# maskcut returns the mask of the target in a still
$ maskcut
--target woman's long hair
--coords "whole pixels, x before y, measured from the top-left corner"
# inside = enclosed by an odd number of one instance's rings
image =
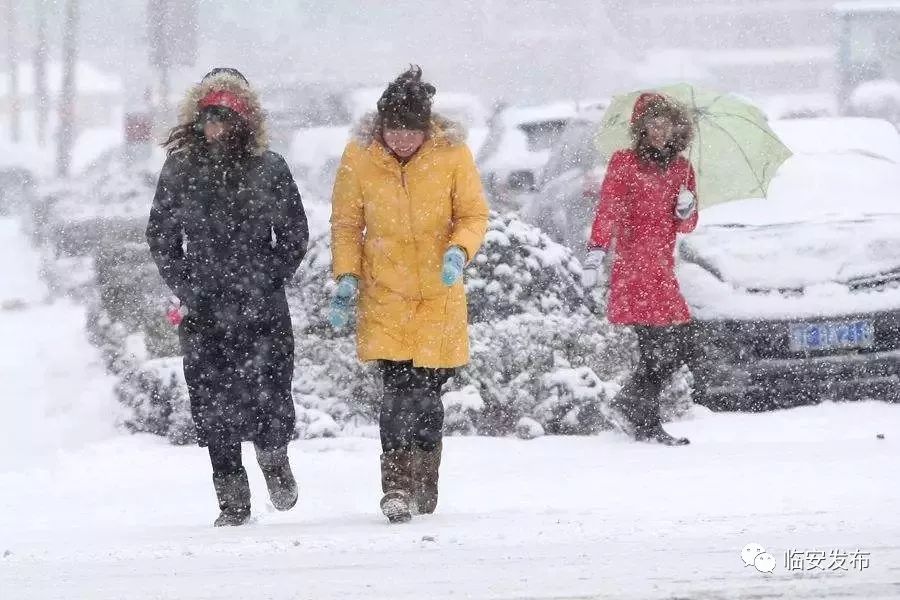
[[[201,127],[200,129],[197,123],[189,123],[187,124],[179,124],[171,129],[167,138],[161,145],[165,149],[168,156],[201,148],[205,143],[205,137]]]
[[[168,156],[183,153],[194,155],[199,155],[208,149],[207,143],[203,128],[204,117],[202,113],[196,122],[180,124],[171,129],[167,138],[161,145],[166,151]],[[255,141],[252,131],[245,121],[235,116],[231,121],[233,130],[229,136],[229,141],[226,151],[229,155],[236,156],[248,155],[252,153]]]

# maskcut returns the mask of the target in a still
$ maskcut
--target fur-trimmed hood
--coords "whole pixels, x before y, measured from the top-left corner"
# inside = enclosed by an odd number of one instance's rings
[[[640,96],[636,102],[631,119],[631,133],[636,149],[641,150],[641,142],[649,120],[656,117],[664,117],[670,120],[673,126],[672,138],[669,144],[671,152],[676,155],[684,151],[690,144],[694,135],[691,117],[686,107],[668,97],[655,93],[645,93]]]
[[[439,114],[433,112],[427,138],[434,140],[435,145],[458,146],[466,143],[468,133],[464,125]],[[362,147],[369,147],[374,140],[381,141],[381,127],[377,112],[370,112],[360,119],[352,131],[352,140]]]
[[[269,149],[269,137],[267,129],[265,112],[262,107],[259,97],[245,81],[235,75],[227,73],[220,73],[207,78],[201,82],[192,86],[187,92],[180,106],[178,121],[179,126],[192,124],[196,122],[200,113],[198,105],[201,99],[211,92],[220,91],[227,91],[240,97],[247,104],[249,115],[247,121],[253,140],[251,144],[253,154],[260,156]]]

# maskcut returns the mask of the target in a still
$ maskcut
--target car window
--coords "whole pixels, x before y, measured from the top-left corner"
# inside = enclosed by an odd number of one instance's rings
[[[572,169],[579,168],[590,168],[600,163],[601,158],[595,142],[595,133],[596,125],[586,121],[572,121],[551,149],[550,158],[542,174],[542,182],[545,183]]]
[[[552,145],[550,156],[543,172],[543,181],[547,181],[558,176],[570,168],[577,153],[576,149],[583,135],[585,124],[581,122],[571,122],[553,146]]]
[[[523,123],[518,126],[525,134],[527,138],[528,149],[532,152],[537,152],[550,149],[553,144],[560,136],[564,130],[567,123],[566,119],[557,119],[544,121],[527,123]]]

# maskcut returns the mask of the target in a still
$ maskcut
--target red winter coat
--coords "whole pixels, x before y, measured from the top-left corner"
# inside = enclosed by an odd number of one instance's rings
[[[612,155],[601,190],[600,201],[589,244],[592,249],[613,250],[614,256],[610,286],[608,318],[611,323],[625,325],[668,326],[690,322],[690,314],[674,272],[674,252],[677,233],[689,233],[696,228],[697,212],[683,222],[675,216],[675,207],[681,184],[696,194],[695,175],[690,163],[680,156],[664,170],[661,166],[640,161],[634,150],[621,150]]]

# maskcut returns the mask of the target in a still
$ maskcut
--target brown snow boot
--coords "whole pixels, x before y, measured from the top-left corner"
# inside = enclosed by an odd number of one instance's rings
[[[438,499],[438,490],[439,470],[442,454],[442,442],[439,441],[433,450],[426,450],[419,448],[413,448],[413,465],[412,469],[413,475],[414,503],[416,511],[420,514],[433,514],[436,508]]]
[[[270,450],[264,450],[255,445],[257,460],[262,471],[273,506],[280,511],[285,511],[294,507],[298,499],[298,487],[290,466],[286,446]]]
[[[238,526],[246,524],[250,519],[251,514],[250,497],[250,489],[246,471],[243,467],[238,471],[233,473],[213,475],[213,482],[221,513],[214,523],[215,527],[228,526]]]
[[[380,504],[383,513],[391,523],[399,523],[408,522],[412,516],[410,508],[412,483],[412,452],[408,450],[392,450],[381,455],[382,487],[384,494]]]

